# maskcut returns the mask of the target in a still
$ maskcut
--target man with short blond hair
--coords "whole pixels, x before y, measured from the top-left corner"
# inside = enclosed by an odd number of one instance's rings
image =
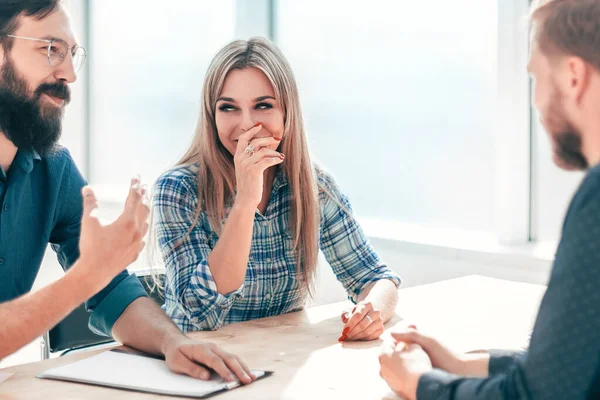
[[[535,82],[535,106],[540,114],[541,122],[551,139],[555,164],[566,170],[587,170],[587,174],[573,198],[566,216],[548,287],[539,311],[528,351],[524,352],[491,351],[483,355],[460,355],[443,346],[436,339],[414,329],[392,335],[394,339],[385,346],[380,357],[381,374],[393,390],[408,399],[556,399],[565,400],[600,399],[600,8],[600,0],[550,0],[534,3],[531,16],[531,55],[528,69]]]

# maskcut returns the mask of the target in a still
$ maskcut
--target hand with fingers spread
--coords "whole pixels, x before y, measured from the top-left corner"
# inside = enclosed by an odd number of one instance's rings
[[[281,142],[281,138],[275,137],[254,138],[262,129],[262,124],[257,124],[239,137],[234,159],[237,188],[237,193],[236,202],[240,202],[253,208],[256,208],[262,199],[264,174],[265,170],[271,167],[282,163],[286,157],[283,154],[273,149]]]
[[[238,357],[223,350],[217,346],[211,343],[205,343],[193,340],[184,336],[179,336],[167,345],[164,352],[167,365],[174,372],[191,376],[198,379],[205,380],[209,379],[210,375],[208,368],[213,370],[227,382],[239,381],[244,384],[248,384],[257,379],[248,366]]]
[[[464,376],[483,377],[488,376],[489,360],[489,353],[477,354],[462,354],[455,352],[441,343],[436,339],[417,330],[415,326],[410,326],[407,330],[400,332],[392,332],[391,337],[395,343],[415,344],[421,346],[428,355],[434,367],[455,374]]]
[[[394,392],[404,398],[410,400],[416,399],[418,383],[422,375],[432,370],[433,366],[426,352],[418,344],[411,344],[397,343],[389,340],[384,343],[379,357],[380,367],[380,374]]]
[[[361,340],[366,341],[378,339],[384,331],[384,323],[381,311],[374,307],[372,302],[366,300],[360,302],[350,311],[344,312],[341,317],[342,321],[345,325],[341,336],[338,340],[341,342],[348,340],[355,341]]]
[[[148,200],[145,190],[141,187],[139,179],[132,179],[129,194],[127,198],[124,210],[115,222],[105,226],[99,220],[95,212],[98,207],[97,200],[93,191],[90,187],[84,187],[82,191],[84,206],[79,244],[80,250],[79,268],[85,268],[88,276],[94,277],[98,288],[103,288],[118,274],[130,264],[136,260],[144,246],[143,239],[148,229],[148,219],[149,213]]]
[[[83,202],[83,215],[81,221],[81,230],[79,238],[80,256],[63,277],[35,292],[31,292],[16,299],[0,304],[0,320],[4,329],[0,329],[0,358],[12,353],[60,322],[76,307],[107,286],[109,282],[137,258],[143,246],[142,239],[148,228],[147,220],[149,213],[147,202],[144,198],[144,190],[140,187],[139,180],[133,180],[125,209],[117,221],[107,226],[102,225],[95,214],[98,206],[94,193],[90,187],[82,188]]]

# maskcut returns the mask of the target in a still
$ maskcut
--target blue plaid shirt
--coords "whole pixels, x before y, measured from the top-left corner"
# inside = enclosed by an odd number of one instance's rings
[[[256,211],[250,255],[244,283],[234,292],[222,296],[218,291],[206,258],[219,240],[216,232],[211,228],[207,214],[203,211],[191,233],[179,246],[175,246],[185,235],[193,222],[198,202],[197,163],[167,171],[156,183],[153,202],[157,240],[166,270],[166,285],[165,311],[184,332],[198,330],[215,330],[225,324],[278,315],[302,309],[307,297],[299,287],[296,258],[289,223],[291,194],[284,172],[279,169],[274,182],[270,199],[265,215]],[[338,279],[346,290],[350,299],[355,302],[363,289],[372,282],[387,278],[399,286],[401,278],[380,261],[351,212],[350,202],[331,177],[322,171],[317,171],[321,217],[319,245]]]

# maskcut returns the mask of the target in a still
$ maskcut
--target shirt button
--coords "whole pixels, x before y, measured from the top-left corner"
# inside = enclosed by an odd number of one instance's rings
[[[271,297],[271,295],[270,294],[266,294],[265,298],[268,299],[272,298]]]
[[[2,258],[0,258],[0,265],[4,263],[4,259]]]
[[[272,259],[270,258],[266,258],[265,262],[266,260],[266,263],[271,263]]]
[[[264,225],[265,227],[269,225],[268,221],[264,221],[263,223],[263,227]]]
[[[8,211],[9,207],[8,204],[5,204],[4,207],[4,211]]]

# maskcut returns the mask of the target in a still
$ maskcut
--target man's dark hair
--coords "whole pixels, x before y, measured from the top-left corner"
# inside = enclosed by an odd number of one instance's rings
[[[5,52],[10,52],[13,43],[13,39],[5,36],[11,34],[18,28],[18,17],[22,15],[35,18],[39,20],[44,18],[57,10],[62,0],[0,0],[0,42]]]

